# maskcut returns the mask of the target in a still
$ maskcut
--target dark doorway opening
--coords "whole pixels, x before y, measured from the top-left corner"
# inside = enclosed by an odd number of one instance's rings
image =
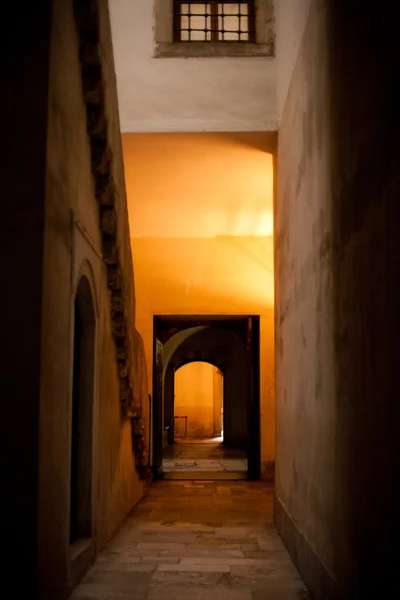
[[[183,365],[194,362],[203,362],[212,364],[223,376],[224,383],[223,390],[224,398],[221,409],[221,431],[225,437],[217,454],[213,451],[213,458],[219,456],[225,459],[244,458],[239,451],[245,449],[247,478],[252,479],[260,479],[260,409],[259,386],[260,371],[259,362],[259,316],[154,316],[153,330],[153,469],[155,478],[164,476],[163,455],[172,456],[177,454],[175,428],[175,375]],[[189,461],[190,449],[181,447],[182,456],[187,456]],[[203,444],[210,440],[203,440],[202,456],[209,452]],[[228,449],[237,451],[230,456]],[[197,440],[187,440],[197,444]]]
[[[93,300],[89,282],[86,277],[82,277],[79,283],[74,304],[74,344],[71,437],[70,498],[70,544],[82,538],[88,538],[92,536],[92,515],[93,429],[94,379],[95,353],[95,316]]]

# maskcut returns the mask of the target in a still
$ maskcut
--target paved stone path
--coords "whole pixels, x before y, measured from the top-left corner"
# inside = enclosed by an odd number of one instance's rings
[[[222,443],[215,442],[211,439],[199,440],[193,439],[181,440],[177,440],[175,444],[166,447],[163,452],[163,471],[166,473],[177,471],[183,471],[232,472],[247,472],[247,460],[245,451],[238,449],[225,447]]]
[[[274,527],[272,520],[272,501],[273,489],[270,484],[242,481],[159,481],[151,486],[146,497],[135,508],[111,543],[99,556],[96,562],[72,596],[75,600],[310,600],[306,590]]]

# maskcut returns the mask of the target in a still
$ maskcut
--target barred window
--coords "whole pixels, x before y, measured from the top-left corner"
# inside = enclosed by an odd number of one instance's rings
[[[174,42],[238,42],[255,43],[255,0],[238,2],[234,0],[225,0],[224,2],[208,1],[199,2],[195,0],[174,0]]]

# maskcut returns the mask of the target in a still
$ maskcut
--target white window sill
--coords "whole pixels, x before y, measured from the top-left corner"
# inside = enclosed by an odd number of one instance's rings
[[[154,58],[192,58],[199,57],[203,58],[238,57],[266,57],[273,58],[273,48],[272,44],[267,44],[227,42],[180,42],[176,43],[156,43]]]

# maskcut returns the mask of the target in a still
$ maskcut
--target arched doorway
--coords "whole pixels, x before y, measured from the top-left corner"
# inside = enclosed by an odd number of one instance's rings
[[[92,536],[92,522],[93,424],[94,388],[95,356],[95,312],[91,288],[88,280],[84,275],[80,280],[75,297],[74,308],[74,343],[71,430],[70,497],[70,544],[82,538],[88,538]]]
[[[199,479],[209,478],[218,479],[245,479],[248,475],[248,465],[246,444],[241,436],[246,407],[245,398],[242,394],[245,390],[246,372],[240,372],[240,358],[245,359],[245,354],[236,356],[237,360],[232,362],[232,357],[225,351],[227,380],[225,385],[224,366],[218,366],[210,360],[187,358],[187,348],[181,346],[174,355],[167,371],[172,374],[172,387],[165,390],[165,398],[171,397],[173,417],[173,443],[163,447],[163,477],[170,479],[192,478]],[[243,407],[233,405],[237,400],[242,400]],[[229,435],[224,438],[224,421]],[[204,329],[203,336],[209,337]],[[165,384],[171,379],[166,377]]]
[[[193,361],[180,366],[175,372],[174,397],[175,440],[184,439],[202,440],[220,438],[222,429],[221,420],[223,401],[223,374],[218,368],[209,362]]]

